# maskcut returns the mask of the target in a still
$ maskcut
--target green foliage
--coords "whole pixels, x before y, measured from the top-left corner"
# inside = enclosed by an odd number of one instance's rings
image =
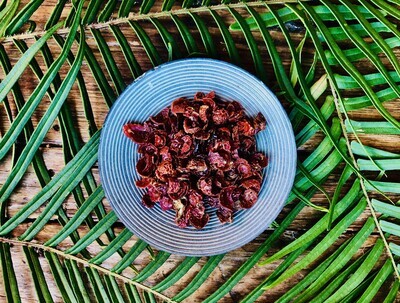
[[[358,135],[399,135],[399,122],[385,103],[400,97],[400,66],[395,49],[400,43],[398,7],[391,2],[359,0],[356,4],[343,0],[338,5],[326,0],[315,6],[304,2],[274,6],[261,2],[222,3],[210,7],[211,1],[204,0],[200,6],[194,1],[120,1],[76,0],[70,5],[63,0],[57,2],[50,13],[43,32],[25,32],[27,26],[35,27],[34,17],[43,1],[33,0],[21,7],[19,1],[2,1],[0,16],[0,60],[4,77],[0,84],[0,102],[4,105],[10,124],[0,140],[0,159],[5,162],[11,149],[13,154],[10,172],[0,190],[0,262],[5,295],[9,302],[21,302],[21,294],[12,253],[14,247],[22,246],[38,301],[53,302],[48,280],[53,279],[64,302],[130,302],[183,301],[195,293],[225,260],[225,255],[203,258],[187,257],[150,288],[151,279],[172,257],[166,252],[156,252],[126,229],[118,230],[115,212],[105,212],[103,187],[96,184],[94,173],[100,134],[92,108],[95,102],[103,102],[109,108],[131,80],[140,76],[148,66],[156,66],[166,61],[193,56],[205,56],[227,60],[238,65],[250,60],[254,73],[290,103],[290,119],[300,148],[317,134],[322,136],[321,143],[299,161],[294,187],[287,201],[287,212],[256,251],[209,293],[204,302],[217,302],[231,291],[255,267],[283,260],[270,275],[243,298],[243,302],[254,302],[265,292],[306,270],[305,276],[276,302],[369,302],[388,285],[392,285],[383,302],[393,302],[398,298],[400,246],[395,243],[400,235],[400,206],[386,198],[398,199],[400,184],[394,176],[399,172],[400,153],[364,145]],[[65,166],[55,176],[50,176],[40,149],[55,119],[59,120]],[[10,218],[5,215],[10,199],[32,163],[42,189]],[[294,241],[273,254],[269,253],[305,206],[320,211],[320,219]],[[83,132],[76,128],[68,98],[75,83],[80,92],[86,125]],[[379,118],[368,121],[353,120],[349,113],[372,105]],[[53,223],[56,214],[60,227],[56,234],[42,243],[33,241],[40,231]],[[19,84],[27,73],[33,73],[38,80],[26,101]],[[51,103],[36,125],[32,124],[32,116],[47,97]],[[15,46],[22,53],[16,63],[9,59],[7,43]],[[70,195],[78,210],[69,218],[63,208]],[[326,190],[326,181],[340,175],[333,194]],[[288,21],[302,25],[304,33],[292,34]],[[315,205],[313,197],[318,192],[325,195],[326,205]],[[89,85],[96,88],[101,95],[93,101],[86,90]],[[169,298],[164,294],[183,280],[185,284]],[[305,65],[306,49],[315,49],[311,64]],[[270,30],[279,31],[284,45],[277,45]],[[345,231],[356,222],[362,227],[348,237]],[[291,55],[290,70],[285,67],[282,50]],[[357,66],[368,63],[373,70],[363,75]],[[23,233],[17,229],[28,220],[33,221]],[[79,136],[87,130],[90,137],[85,144]],[[126,65],[131,75],[121,74],[120,64]],[[267,74],[266,62],[271,62],[274,74]],[[51,278],[44,274],[44,263],[51,271]],[[136,266],[143,258],[147,259],[145,266]],[[245,43],[247,50],[239,49],[238,43]],[[193,274],[187,274],[195,266],[200,268]],[[28,46],[27,38],[34,38],[35,42]],[[54,52],[53,41],[61,48]],[[119,261],[109,264],[116,255]],[[98,253],[93,253],[92,247],[98,247]],[[115,38],[116,46],[108,41]]]

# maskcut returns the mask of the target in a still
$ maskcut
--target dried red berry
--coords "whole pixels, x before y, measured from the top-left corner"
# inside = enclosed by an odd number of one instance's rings
[[[257,202],[262,180],[262,170],[268,163],[267,157],[256,150],[255,134],[266,128],[266,120],[260,112],[252,119],[245,116],[243,107],[236,101],[228,102],[217,99],[214,91],[207,94],[198,91],[192,100],[185,98],[176,98],[169,107],[164,109],[143,124],[131,123],[124,125],[123,130],[126,136],[139,145],[138,151],[142,156],[135,167],[142,178],[136,182],[136,187],[148,190],[142,198],[142,204],[150,208],[159,203],[161,209],[165,211],[173,209],[176,213],[175,223],[182,228],[190,225],[200,230],[209,222],[209,216],[206,212],[206,205],[216,209],[216,214],[222,224],[232,222],[235,210],[251,208]]]
[[[125,135],[136,143],[140,144],[142,143],[146,143],[148,140],[150,136],[150,130],[146,124],[143,125],[139,124],[131,123],[127,123],[129,124],[124,125],[123,130]]]

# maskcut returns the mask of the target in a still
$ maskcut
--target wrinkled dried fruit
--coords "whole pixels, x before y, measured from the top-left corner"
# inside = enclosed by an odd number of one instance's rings
[[[164,109],[143,124],[129,123],[123,126],[123,131],[126,136],[139,145],[138,151],[142,156],[135,167],[142,179],[136,181],[136,186],[147,190],[142,199],[142,204],[149,209],[158,203],[163,211],[172,210],[176,211],[175,222],[177,226],[184,228],[191,225],[199,230],[209,222],[209,215],[206,211],[206,206],[216,209],[216,214],[222,224],[232,222],[234,211],[251,208],[257,201],[262,181],[262,170],[268,163],[267,157],[256,150],[256,143],[254,135],[266,128],[266,118],[260,113],[253,118],[247,117],[241,104],[236,101],[228,102],[217,99],[214,92],[205,93],[197,92],[193,99],[179,98],[173,101],[170,107]]]

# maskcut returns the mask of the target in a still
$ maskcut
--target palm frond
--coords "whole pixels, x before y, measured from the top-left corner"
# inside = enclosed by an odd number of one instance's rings
[[[118,224],[116,215],[104,204],[104,191],[98,184],[96,163],[100,132],[95,104],[101,103],[107,110],[130,81],[138,77],[149,68],[170,60],[192,56],[223,58],[248,68],[290,103],[290,116],[300,153],[316,135],[322,140],[301,156],[294,186],[283,215],[278,220],[278,224],[258,248],[208,292],[204,302],[216,302],[224,298],[246,277],[250,276],[253,267],[283,260],[270,275],[260,266],[264,281],[242,293],[243,302],[254,302],[267,291],[298,275],[301,270],[308,271],[302,280],[275,302],[363,302],[370,301],[391,284],[392,288],[383,301],[394,302],[398,296],[399,280],[398,258],[400,250],[396,240],[400,235],[399,206],[391,204],[386,198],[396,199],[400,186],[397,178],[399,151],[377,149],[362,142],[369,135],[398,135],[399,121],[387,103],[399,97],[399,64],[395,48],[399,46],[400,36],[396,26],[400,16],[395,5],[390,2],[359,0],[356,6],[344,0],[338,5],[325,0],[315,6],[302,2],[297,5],[273,6],[263,2],[223,2],[210,6],[211,1],[152,1],[97,1],[57,1],[38,31],[23,33],[29,24],[38,26],[36,13],[43,1],[32,0],[17,11],[19,1],[4,2],[0,15],[0,62],[3,69],[3,79],[0,84],[0,99],[9,117],[10,124],[0,141],[0,159],[7,163],[10,149],[14,148],[15,159],[0,191],[0,255],[5,294],[10,302],[21,301],[11,250],[22,246],[39,302],[54,302],[54,295],[49,289],[54,283],[65,302],[89,302],[92,298],[100,302],[146,302],[191,300],[229,258],[229,254],[205,258],[183,257],[161,279],[159,274],[175,256],[151,248]],[[54,176],[50,175],[41,151],[55,119],[59,119],[62,151],[65,162]],[[274,250],[279,240],[304,209],[327,210],[327,204],[330,212],[317,214],[321,218],[294,241],[278,251]],[[11,216],[6,212],[31,163],[43,188]],[[75,124],[77,112],[69,101],[76,84],[84,126]],[[378,118],[364,122],[356,112],[372,105]],[[21,82],[33,71],[36,83],[33,91],[25,92]],[[293,34],[286,25],[294,21],[303,26],[306,33]],[[55,224],[55,214],[59,223],[51,236],[43,237],[43,229]],[[36,123],[33,115],[44,106],[47,97],[51,102]],[[368,62],[370,69],[365,75],[358,70],[359,62]],[[345,233],[356,221],[361,228],[349,236]],[[21,148],[19,140],[23,131],[27,146]],[[327,189],[334,176],[338,178],[333,190]],[[284,45],[276,46],[276,30]],[[12,54],[10,45],[20,50],[20,55]],[[73,200],[73,213],[64,207]],[[306,49],[316,49],[308,60]],[[291,55],[289,65],[281,52]],[[28,221],[26,230],[19,229]],[[56,50],[54,42],[62,49]]]

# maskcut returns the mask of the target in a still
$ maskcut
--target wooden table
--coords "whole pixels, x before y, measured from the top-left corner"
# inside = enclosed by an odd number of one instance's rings
[[[109,25],[118,23],[144,72],[152,66],[133,31],[126,24],[126,20],[121,19],[102,24],[94,24],[86,28],[87,41],[110,83],[111,82],[98,49],[89,28],[100,29],[112,52],[113,56],[126,84],[132,83],[133,78],[123,59],[119,46],[109,29]],[[209,278],[186,302],[200,302],[226,280],[269,236],[273,230],[266,230],[263,234],[250,243],[227,254]],[[40,148],[50,173],[55,175],[64,167],[64,163],[59,121],[56,121],[48,133],[43,144]],[[267,266],[261,267],[255,266],[220,302],[238,302],[241,298],[273,272],[279,263],[278,261]],[[272,254],[301,235],[321,217],[322,213],[307,206],[296,218],[292,224],[270,251]],[[7,215],[11,217],[40,190],[40,186],[31,166],[8,202]],[[23,302],[36,302],[36,297],[21,246],[13,246],[12,253]],[[101,126],[109,110],[86,62],[83,63],[82,70],[97,126]],[[78,88],[74,84],[67,101],[72,111],[75,126],[83,142],[87,142],[89,135]],[[392,151],[400,151],[400,139],[396,136],[372,136],[362,136],[362,141],[369,145]],[[267,83],[275,92],[279,93],[270,58],[258,32],[254,32],[253,36],[257,41],[268,76]],[[291,279],[261,296],[258,302],[273,302],[301,279],[306,269]],[[145,282],[151,286],[170,273],[183,258],[172,255],[165,264]],[[239,32],[232,33],[243,60],[243,67],[254,73],[254,66],[243,35]],[[156,48],[163,55],[162,60],[167,61],[167,52],[160,37],[147,19],[138,17],[139,21],[151,38]],[[271,33],[277,46],[287,71],[291,63],[291,57],[282,34],[278,29],[272,29]],[[201,268],[208,258],[201,258],[185,277],[164,293],[168,296],[172,296],[184,287]],[[42,29],[57,1],[46,0],[32,18],[37,23],[37,31]],[[26,71],[19,80],[24,96],[28,97],[38,83],[36,76],[31,71]],[[35,241],[42,243],[53,236],[61,228],[55,217],[36,237]],[[299,159],[303,159],[313,151],[323,138],[319,133],[310,140],[298,148]],[[2,41],[13,65],[20,57],[20,53],[10,37]],[[227,59],[226,47],[213,22],[210,29],[222,59]],[[341,237],[337,244],[352,236],[358,230],[370,213],[366,212]],[[351,118],[360,120],[380,117],[374,110],[367,109],[351,113]],[[6,161],[0,162],[0,185],[4,182],[10,170],[12,154],[8,154]],[[33,124],[36,125],[49,105],[49,100],[46,95],[32,118]],[[339,170],[332,174],[324,187],[331,197],[340,174]],[[63,205],[66,214],[71,217],[78,209],[72,196],[67,198]],[[12,236],[19,236],[41,212],[41,208],[31,215],[30,219],[20,225]],[[314,50],[306,43],[302,64],[308,67],[311,63]],[[140,271],[150,260],[149,255],[144,253],[135,260],[134,264]],[[10,124],[5,118],[4,108],[0,107],[0,131],[3,135]],[[400,108],[398,102],[388,102],[387,107],[396,118],[400,120]],[[323,194],[317,193],[313,199],[314,204],[324,206],[329,205]],[[61,302],[60,294],[54,282],[49,278],[51,290],[57,302]],[[61,51],[53,40],[49,40],[48,46],[55,57]],[[32,34],[19,35],[15,39],[23,39],[30,46],[34,41]],[[304,32],[301,28],[291,35],[298,44],[304,36]],[[176,27],[172,26],[170,19],[166,18],[161,21],[176,36]],[[95,254],[101,250],[100,245],[94,244],[89,247],[89,253]],[[221,11],[222,16],[227,24],[234,22],[231,16]],[[63,250],[71,246],[70,240],[61,242],[58,248]],[[357,65],[362,72],[372,68],[362,62]],[[36,58],[42,68],[46,70],[42,55],[38,54]],[[113,225],[116,235],[120,232],[124,226],[120,223]],[[136,242],[134,236],[124,247],[127,251]],[[103,266],[107,268],[117,261],[117,257],[108,260]],[[286,207],[278,218],[278,223],[288,212],[291,207]],[[5,301],[5,293],[0,284],[0,301]],[[83,235],[89,229],[83,224],[78,231]],[[323,68],[317,67],[316,79],[322,76]],[[193,24],[186,15],[183,19],[193,29]],[[289,112],[289,103],[281,98],[282,103]],[[375,233],[370,239],[371,245],[379,235]],[[44,265],[46,276],[50,276],[48,265]],[[98,171],[96,166],[93,171],[98,182]],[[109,203],[105,200],[106,211],[110,211]],[[69,67],[65,64],[62,79]],[[128,272],[127,276],[132,277],[134,272]],[[397,49],[396,54],[400,59],[400,53]],[[182,40],[179,45],[183,49]],[[109,243],[104,236],[103,241]],[[62,16],[68,15],[64,11]],[[160,9],[156,6],[154,10]]]

